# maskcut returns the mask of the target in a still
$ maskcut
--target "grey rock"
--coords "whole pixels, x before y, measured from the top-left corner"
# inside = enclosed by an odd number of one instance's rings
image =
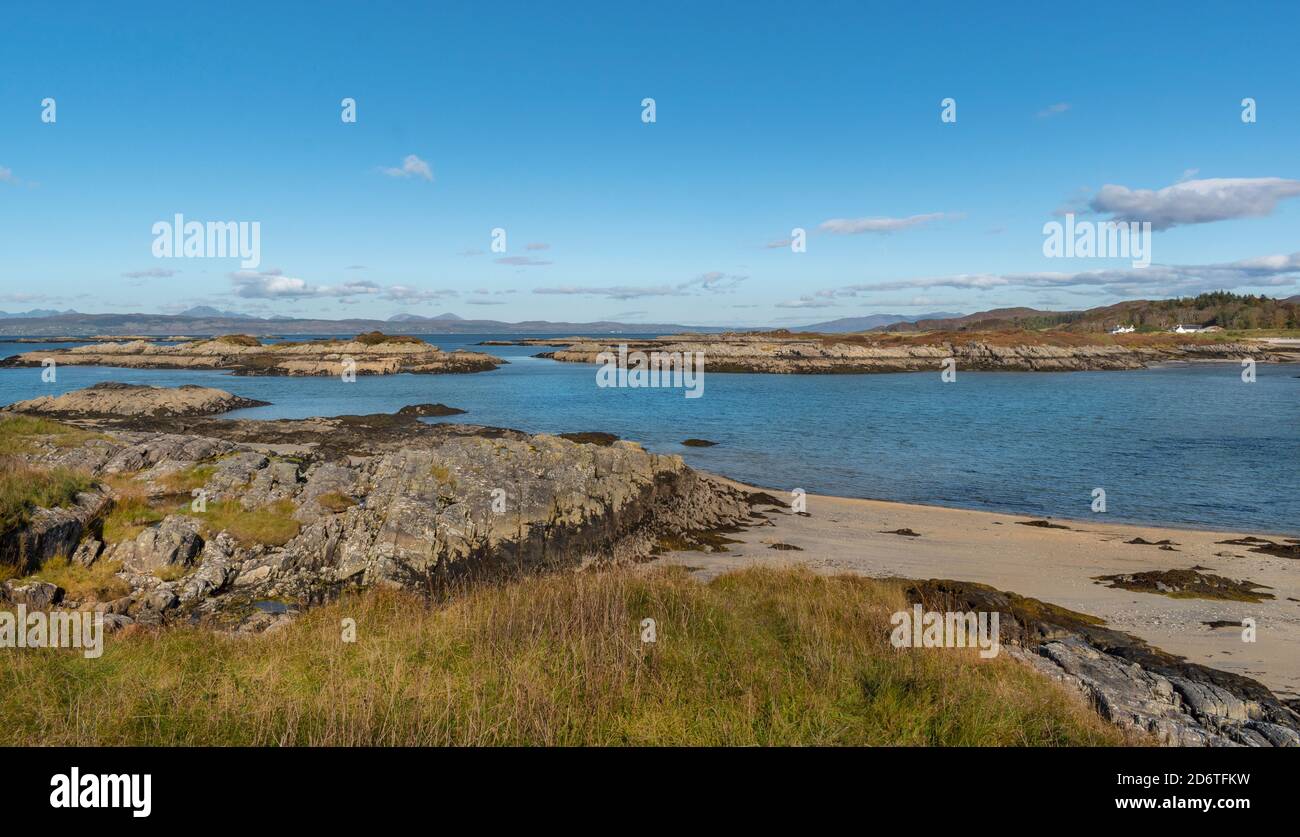
[[[94,521],[106,513],[111,506],[109,494],[96,489],[79,494],[73,506],[48,509],[38,508],[32,513],[30,521],[26,526],[6,532],[0,538],[0,563],[17,567],[21,576],[36,571],[48,560],[57,555],[72,555],[76,550],[78,543]]]
[[[111,633],[119,630],[129,625],[134,624],[134,620],[130,617],[125,615],[112,613],[105,613],[103,616],[103,628],[106,633]]]
[[[46,610],[55,606],[61,601],[64,595],[63,589],[52,583],[40,581],[34,581],[19,585],[11,581],[4,584],[5,592],[5,598],[14,605],[22,604],[29,608],[34,609]]]
[[[179,597],[182,604],[218,594],[226,588],[237,572],[233,565],[237,551],[237,547],[233,539],[224,532],[206,543],[198,562],[198,570],[180,582]]]
[[[96,560],[103,549],[104,545],[102,542],[92,537],[84,540],[78,545],[72,557],[73,563],[87,567],[91,566]]]
[[[149,528],[140,533],[134,541],[126,541],[116,544],[107,555],[108,559],[121,562],[124,570],[136,573],[150,573],[165,566],[176,564],[188,566],[203,547],[203,541],[199,534],[199,525],[193,518],[182,515],[170,515],[157,526]]]

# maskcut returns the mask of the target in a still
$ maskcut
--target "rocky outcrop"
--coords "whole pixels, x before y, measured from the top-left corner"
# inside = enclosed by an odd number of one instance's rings
[[[20,575],[35,571],[46,561],[58,555],[72,556],[82,538],[111,506],[110,496],[102,490],[91,490],[78,495],[75,504],[65,507],[35,509],[26,525],[0,534],[0,564],[15,568]]]
[[[63,589],[52,583],[41,581],[31,581],[24,583],[17,583],[7,580],[0,588],[0,602],[15,605],[23,605],[32,610],[47,610],[61,602],[64,594]]]
[[[240,397],[219,389],[189,385],[171,388],[106,382],[58,396],[45,396],[12,404],[5,408],[12,411],[64,418],[127,416],[192,416],[217,414],[248,407],[265,406],[269,403]]]
[[[936,611],[999,613],[1001,647],[1023,662],[1078,691],[1106,718],[1120,726],[1155,736],[1165,744],[1204,746],[1300,746],[1300,715],[1254,679],[1198,665],[1150,646],[1138,638],[1105,627],[1099,619],[980,584],[947,580],[931,580],[912,584],[905,589],[909,600]]]
[[[273,422],[158,418],[159,431],[105,429],[78,449],[78,458],[94,476],[112,476],[115,489],[145,495],[172,512],[127,540],[103,546],[89,537],[77,561],[120,565],[119,577],[132,587],[131,594],[103,609],[149,625],[190,617],[223,625],[243,618],[254,603],[270,599],[308,604],[332,597],[345,588],[386,585],[440,594],[461,584],[524,573],[647,560],[662,540],[744,523],[751,503],[748,493],[688,468],[679,457],[649,454],[633,442],[605,440],[599,445],[470,425],[428,425],[413,416]],[[165,476],[178,471],[201,475],[208,510],[220,509],[221,518],[209,517],[167,493]],[[32,465],[66,462],[70,452],[35,442],[28,457]],[[248,541],[249,533],[266,522],[287,533],[282,540]],[[238,540],[214,521],[249,514]],[[212,436],[171,432],[195,424]],[[294,440],[294,456],[283,455],[286,439]]]
[[[194,518],[180,515],[169,515],[160,524],[145,529],[134,540],[120,542],[104,553],[104,560],[119,562],[125,571],[133,573],[150,573],[165,567],[175,565],[188,566],[203,547],[204,542],[199,535],[199,524]]]
[[[461,351],[445,352],[419,339],[370,334],[349,340],[327,340],[262,344],[258,339],[239,335],[195,340],[167,346],[140,340],[79,346],[70,348],[23,353],[0,361],[0,366],[40,366],[47,360],[58,364],[177,369],[221,369],[244,375],[341,376],[348,372],[357,375],[463,373],[492,370],[505,361],[485,353]]]
[[[398,415],[404,416],[427,417],[441,417],[465,414],[465,410],[448,406],[440,403],[406,405],[398,411]]]
[[[940,371],[945,360],[952,357],[958,370],[1043,371],[1129,370],[1169,361],[1237,361],[1248,357],[1260,362],[1300,361],[1300,354],[1280,351],[1260,343],[1199,343],[1164,340],[1093,345],[1074,335],[1051,339],[1030,335],[1014,340],[952,335],[909,336],[904,338],[882,335],[816,336],[702,335],[666,337],[612,344],[583,338],[520,341],[540,345],[560,345],[564,347],[537,355],[563,362],[600,363],[602,353],[618,354],[621,345],[630,352],[696,353],[703,356],[705,371],[724,372],[806,374]]]

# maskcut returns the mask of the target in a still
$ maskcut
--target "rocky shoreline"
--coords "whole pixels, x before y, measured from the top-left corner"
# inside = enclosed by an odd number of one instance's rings
[[[999,612],[1002,641],[1016,659],[1079,692],[1102,716],[1121,727],[1153,735],[1163,743],[1182,746],[1257,746],[1300,747],[1300,700],[1283,701],[1264,686],[1251,678],[1195,664],[1156,648],[1128,634],[1108,628],[1097,619],[980,584],[947,580],[930,580],[909,585],[908,599],[933,610],[963,612]]]
[[[471,583],[540,573],[643,563],[667,551],[727,552],[728,535],[771,524],[772,514],[789,515],[788,506],[770,494],[691,469],[677,456],[658,455],[603,433],[573,433],[564,438],[468,424],[428,424],[418,417],[450,410],[441,405],[414,405],[395,414],[269,421],[227,419],[140,410],[137,415],[68,416],[69,426],[40,426],[9,442],[11,465],[43,473],[80,472],[90,485],[62,506],[34,509],[22,526],[0,534],[0,569],[10,569],[0,588],[0,605],[101,612],[109,627],[191,625],[241,633],[273,630],[307,607],[331,600],[346,590],[392,586],[442,598]],[[1081,692],[1104,717],[1124,727],[1179,745],[1300,746],[1300,714],[1254,679],[1187,662],[1089,616],[971,582],[910,581],[907,597],[931,609],[1000,612],[1004,643],[1017,659]],[[109,579],[99,589],[68,589],[40,577],[42,567],[59,560]],[[166,390],[134,393],[138,399],[168,400]],[[23,413],[9,411],[0,422],[19,421]]]
[[[190,385],[168,388],[109,382],[102,382],[85,389],[56,396],[44,396],[14,403],[4,410],[60,418],[107,418],[137,416],[163,417],[212,415],[250,407],[267,406],[268,402],[237,396],[220,389]]]
[[[958,370],[1005,371],[1082,371],[1143,369],[1158,363],[1221,361],[1237,362],[1248,357],[1258,362],[1300,362],[1300,352],[1283,347],[1250,342],[1205,342],[1156,340],[1098,343],[1073,334],[1057,343],[1036,338],[1010,339],[994,336],[942,334],[900,337],[892,335],[794,335],[778,337],[748,334],[682,335],[610,343],[579,337],[560,339],[539,338],[516,341],[516,345],[562,346],[535,356],[565,362],[597,364],[602,353],[617,353],[623,344],[629,352],[698,353],[704,357],[707,372],[791,374],[838,374],[937,371],[948,357],[954,359]]]
[[[349,373],[357,375],[468,373],[493,370],[506,361],[486,353],[463,351],[446,352],[417,338],[369,333],[352,338],[298,342],[265,343],[246,335],[231,335],[167,345],[141,340],[114,342],[23,353],[0,360],[0,367],[39,367],[51,361],[57,364],[132,368],[222,370],[241,375],[340,376]]]

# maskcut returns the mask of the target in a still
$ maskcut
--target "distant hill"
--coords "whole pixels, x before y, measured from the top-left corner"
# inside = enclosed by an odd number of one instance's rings
[[[1240,295],[1222,290],[1191,297],[1162,300],[1135,300],[1079,311],[1049,311],[1030,308],[1003,308],[952,318],[923,319],[912,323],[902,322],[876,327],[875,331],[965,331],[1019,328],[1024,329],[1054,329],[1073,332],[1104,332],[1118,325],[1133,325],[1140,331],[1156,331],[1169,330],[1180,324],[1206,326],[1216,325],[1225,329],[1300,328],[1300,296],[1280,300],[1264,296]]]
[[[804,326],[790,327],[786,330],[793,332],[843,333],[861,332],[898,323],[922,320],[954,318],[961,317],[959,313],[938,312],[915,315],[881,314],[843,318]]]
[[[420,315],[404,313],[399,313],[388,318],[388,322],[424,322],[447,321],[463,321],[463,318],[453,313],[445,313],[431,317],[427,317]]]
[[[201,336],[236,333],[255,335],[353,335],[370,331],[400,334],[546,334],[560,335],[609,333],[664,334],[687,332],[724,332],[729,328],[658,323],[624,323],[615,321],[579,322],[468,320],[450,313],[428,318],[415,315],[400,315],[387,321],[371,319],[301,319],[280,316],[261,318],[218,311],[201,306],[176,315],[135,313],[129,314],[86,314],[75,312],[38,312],[0,317],[0,336],[179,335]]]
[[[223,311],[211,306],[196,306],[180,312],[175,316],[184,317],[219,318],[244,319],[256,319],[250,315],[237,312],[227,311]]]
[[[20,319],[43,318],[57,316],[64,314],[75,314],[76,312],[70,309],[64,312],[60,312],[52,309],[33,309],[26,312],[11,312],[0,311],[0,319]]]

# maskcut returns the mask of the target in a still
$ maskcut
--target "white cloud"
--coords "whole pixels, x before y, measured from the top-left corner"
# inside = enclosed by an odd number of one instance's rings
[[[1063,102],[1053,104],[1041,110],[1036,114],[1038,118],[1046,118],[1067,112],[1072,106],[1068,103]]]
[[[1219,178],[1184,181],[1158,190],[1132,189],[1121,185],[1107,184],[1100,189],[1089,205],[1093,211],[1111,214],[1111,220],[1124,221],[1151,222],[1154,230],[1165,230],[1176,226],[1271,215],[1279,201],[1300,195],[1300,181],[1270,177],[1266,178]]]
[[[1075,272],[1037,272],[1010,274],[961,274],[851,285],[817,292],[816,296],[851,297],[879,292],[941,288],[982,291],[1007,288],[1060,289],[1079,288],[1098,289],[1125,296],[1190,294],[1213,290],[1249,287],[1285,287],[1300,283],[1300,252],[1287,255],[1272,255],[1210,265],[1151,265],[1145,268],[1122,268]],[[823,307],[806,305],[782,307]]]
[[[458,296],[458,292],[453,289],[418,289],[403,285],[393,285],[383,288],[382,295],[387,299],[395,301],[430,301],[450,297]]]
[[[511,256],[494,259],[494,261],[499,264],[519,266],[543,266],[552,264],[551,261],[536,259],[532,257],[524,256]]]
[[[243,298],[259,299],[331,298],[343,301],[354,297],[373,296],[395,301],[425,301],[456,295],[455,290],[425,290],[402,285],[382,286],[370,280],[356,280],[333,285],[317,285],[297,277],[287,276],[277,269],[262,272],[240,271],[229,275],[236,295]]]
[[[938,212],[911,216],[904,218],[891,218],[885,217],[850,219],[830,219],[819,224],[819,230],[836,234],[891,233],[943,219],[947,213]]]
[[[380,168],[381,172],[390,177],[407,178],[418,177],[430,182],[434,179],[430,165],[415,154],[409,154],[403,160],[401,167],[390,167]]]

